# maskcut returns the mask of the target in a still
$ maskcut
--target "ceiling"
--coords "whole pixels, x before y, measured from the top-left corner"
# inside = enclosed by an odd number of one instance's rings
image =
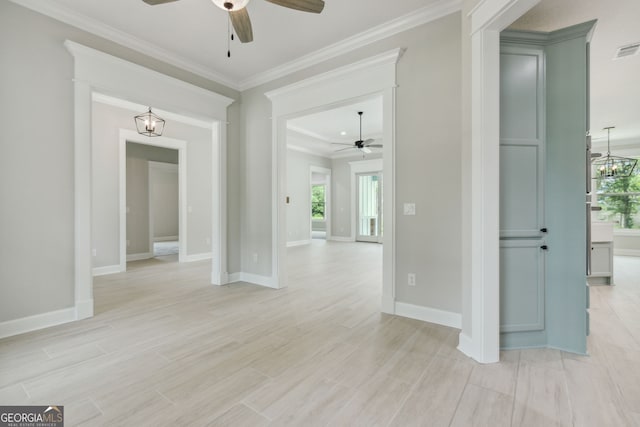
[[[591,43],[591,85],[590,89],[591,105],[591,132],[595,146],[606,145],[606,131],[601,130],[607,126],[617,126],[611,133],[611,146],[640,145],[640,86],[637,82],[640,75],[640,54],[615,60],[613,59],[618,47],[640,41],[640,26],[637,21],[640,16],[640,0],[617,0],[613,1],[595,0],[543,0],[514,24],[510,28],[543,31],[551,31],[595,19],[598,19]]]
[[[26,6],[176,65],[236,88],[244,89],[253,78],[309,54],[342,42],[356,35],[360,37],[368,31],[370,43],[382,34],[386,36],[423,23],[411,16],[418,10],[431,12],[424,15],[433,18],[435,8],[445,15],[459,8],[460,0],[405,0],[393,2],[393,7],[389,7],[389,0],[326,0],[323,12],[319,14],[301,12],[278,6],[262,0],[251,0],[247,7],[252,22],[254,38],[252,43],[242,44],[238,41],[231,42],[231,58],[227,58],[227,36],[228,20],[227,13],[219,8],[210,0],[183,0],[151,7],[141,0],[11,0]],[[406,17],[393,25],[393,30],[389,34],[389,23],[398,17]],[[375,31],[374,28],[386,24],[387,31]]]
[[[345,143],[352,144],[359,139],[359,111],[363,111],[362,122],[362,136],[363,140],[370,138],[377,139],[376,143],[381,143],[383,128],[383,99],[379,96],[336,108],[299,117],[287,121],[288,136],[287,143],[290,148],[327,157],[337,157],[358,154],[362,153],[355,149],[351,149],[338,152],[336,151],[347,147],[332,143]],[[383,150],[371,148],[375,153]]]

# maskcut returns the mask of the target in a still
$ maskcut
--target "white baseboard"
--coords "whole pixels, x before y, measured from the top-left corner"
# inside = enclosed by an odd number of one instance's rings
[[[242,272],[236,273],[230,273],[228,283],[245,282],[267,287],[271,288],[278,289],[278,286],[274,283],[273,278],[269,276],[265,276]]]
[[[418,306],[400,302],[395,302],[395,314],[401,316],[455,328],[460,329],[461,327],[461,314],[441,310],[427,307]]]
[[[148,259],[153,258],[153,253],[139,253],[137,254],[127,254],[126,258],[128,263],[130,261],[135,261]]]
[[[308,240],[293,241],[287,242],[287,247],[291,247],[300,246],[311,244],[312,240],[310,239],[306,239]]]
[[[111,274],[118,273],[123,271],[120,266],[121,265],[111,265],[109,266],[97,267],[93,268],[92,273],[94,277],[99,276]]]
[[[459,337],[459,341],[457,349],[468,357],[473,358],[475,355],[474,347],[472,339],[467,335],[460,331]]]
[[[189,255],[184,256],[183,261],[184,262],[192,262],[210,259],[212,258],[212,254],[213,253],[209,252],[208,253],[204,253]]]
[[[154,237],[153,241],[156,242],[174,241],[178,241],[179,240],[179,236],[165,236],[161,237]]]
[[[381,311],[382,313],[391,314],[395,314],[395,302],[393,298],[389,296],[383,295],[381,299]]]
[[[93,317],[94,313],[94,299],[87,299],[89,300],[77,301],[75,307],[75,320],[80,320],[88,318]]]
[[[354,242],[355,240],[350,237],[336,236],[330,236],[328,239],[328,240],[340,242]]]
[[[63,309],[40,314],[3,322],[0,323],[0,339],[37,330],[70,322],[76,320],[76,307],[71,307]]]
[[[614,247],[614,255],[617,256],[633,256],[640,257],[640,250],[634,249],[619,249]]]

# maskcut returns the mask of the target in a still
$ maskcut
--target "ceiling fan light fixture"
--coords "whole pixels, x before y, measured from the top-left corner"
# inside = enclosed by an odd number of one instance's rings
[[[637,159],[618,156],[614,156],[610,154],[610,130],[616,127],[606,127],[607,133],[607,155],[595,159],[591,162],[595,166],[596,172],[595,179],[619,178],[630,177],[637,163]]]
[[[227,11],[236,11],[244,8],[248,4],[250,0],[211,0],[215,5],[221,9]]]

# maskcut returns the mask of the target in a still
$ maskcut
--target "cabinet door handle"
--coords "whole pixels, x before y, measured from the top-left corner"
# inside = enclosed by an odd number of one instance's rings
[[[539,247],[543,250],[548,250],[548,246],[547,245],[543,245]]]
[[[543,228],[542,229],[541,227],[540,232],[545,233],[549,232],[547,231],[549,230],[545,227]]]

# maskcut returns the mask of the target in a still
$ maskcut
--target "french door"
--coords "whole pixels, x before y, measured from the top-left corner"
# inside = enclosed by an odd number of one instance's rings
[[[381,243],[383,226],[382,219],[382,172],[369,172],[367,173],[361,173],[356,175],[357,202],[356,203],[356,241],[371,242]]]

